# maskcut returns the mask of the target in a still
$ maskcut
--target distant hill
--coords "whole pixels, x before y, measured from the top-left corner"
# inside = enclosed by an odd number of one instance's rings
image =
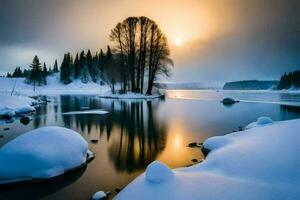
[[[279,82],[280,81],[268,81],[250,80],[245,80],[243,81],[227,82],[223,87],[224,90],[265,90],[267,89],[276,88]]]
[[[155,85],[157,88],[164,89],[174,89],[172,90],[181,89],[191,89],[189,90],[196,89],[217,89],[221,87],[216,85],[215,86],[211,85],[206,85],[202,83],[194,82],[185,82],[183,83],[155,83]]]

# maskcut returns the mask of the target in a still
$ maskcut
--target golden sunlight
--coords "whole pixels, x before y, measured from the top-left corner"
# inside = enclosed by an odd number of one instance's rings
[[[174,42],[176,46],[182,46],[183,42],[180,38],[175,38]]]

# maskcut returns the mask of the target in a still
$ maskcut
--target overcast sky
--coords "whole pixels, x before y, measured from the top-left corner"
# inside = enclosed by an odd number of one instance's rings
[[[17,66],[24,68],[28,67],[34,55],[38,55],[42,61],[52,66],[55,59],[61,60],[65,52],[69,51],[73,53],[78,51],[90,49],[94,51],[104,48],[109,44],[108,35],[110,30],[118,22],[129,16],[137,16],[144,15],[156,21],[167,36],[170,44],[172,57],[175,63],[173,75],[168,81],[221,83],[227,81],[246,79],[278,79],[283,72],[300,69],[300,0],[294,0],[146,0],[81,0],[0,0],[0,73],[11,71]],[[178,40],[183,44],[179,46],[175,44]]]

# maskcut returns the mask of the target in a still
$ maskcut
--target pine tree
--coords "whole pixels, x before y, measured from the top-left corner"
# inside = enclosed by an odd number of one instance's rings
[[[51,67],[49,67],[48,74],[49,75],[53,74],[53,71]]]
[[[93,64],[91,51],[89,49],[86,56],[86,61],[90,74],[92,71],[92,64]]]
[[[46,64],[44,61],[43,65],[43,69],[42,73],[44,84],[46,84],[46,78],[48,74],[47,67],[46,68]]]
[[[18,77],[16,78],[20,77],[23,77],[23,74],[21,69],[19,68],[21,67],[16,67],[12,75],[12,77]]]
[[[76,57],[74,63],[74,77],[76,80],[79,76],[80,72],[80,65],[78,53],[77,52]]]
[[[69,84],[71,82],[70,77],[70,57],[69,53],[67,54],[65,54],[60,69],[60,81],[65,84]]]
[[[80,55],[79,61],[80,65],[80,78],[83,83],[86,83],[92,81],[92,80],[89,70],[87,63],[87,56],[86,58],[85,54],[83,50]]]
[[[26,70],[28,69],[24,69],[23,73],[23,77],[28,78],[29,78],[31,74],[31,70],[30,69]]]
[[[56,58],[53,68],[53,72],[56,73],[59,71],[58,68],[57,60]]]
[[[45,81],[43,81],[42,70],[41,64],[38,57],[39,56],[35,56],[32,63],[30,67],[31,67],[32,71],[31,69],[31,74],[29,78],[30,83],[33,83],[34,87],[34,91],[35,90],[35,86],[38,84],[39,85]]]

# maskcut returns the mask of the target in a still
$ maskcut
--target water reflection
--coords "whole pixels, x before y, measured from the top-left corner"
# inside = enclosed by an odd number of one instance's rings
[[[85,171],[87,167],[83,167],[79,169],[70,173],[53,178],[43,182],[38,182],[29,184],[27,183],[22,183],[3,186],[0,189],[0,199],[6,200],[25,199],[41,199],[62,189],[69,185],[70,185],[80,178]]]
[[[280,110],[282,115],[285,116],[287,117],[285,118],[295,118],[299,117],[300,113],[300,107],[296,106],[284,105],[280,105]]]
[[[60,111],[60,118],[56,117],[56,121],[62,119],[64,126],[72,128],[81,132],[83,136],[86,136],[88,140],[97,140],[106,136],[105,139],[108,144],[108,151],[109,159],[113,164],[116,170],[121,171],[133,172],[142,169],[155,159],[160,152],[164,150],[166,142],[166,135],[167,129],[166,122],[162,119],[158,120],[156,116],[157,109],[161,101],[146,101],[142,100],[126,101],[120,101],[105,99],[93,98],[86,96],[61,96],[59,101],[60,109],[56,108],[56,112]],[[100,115],[95,114],[67,115],[61,115],[63,113],[82,110],[82,108],[101,109],[108,111],[110,114]],[[38,114],[42,115],[57,106],[53,104],[40,109]],[[37,118],[33,121],[36,128],[41,126],[41,122],[47,125],[46,118]]]
[[[206,138],[218,135],[223,135],[238,129],[239,125],[244,127],[261,116],[268,116],[275,120],[283,120],[300,118],[300,107],[284,106],[272,103],[265,103],[269,101],[275,102],[279,99],[286,102],[292,100],[299,104],[299,95],[280,95],[276,93],[272,94],[249,93],[229,93],[201,91],[180,91],[180,97],[185,99],[172,98],[172,92],[165,101],[157,100],[148,102],[144,100],[132,100],[128,101],[120,100],[102,99],[95,96],[65,96],[47,97],[50,102],[37,108],[36,114],[32,116],[32,120],[26,125],[22,124],[19,119],[15,120],[8,124],[0,125],[1,136],[0,141],[0,147],[10,140],[28,131],[45,126],[60,126],[70,128],[80,133],[89,143],[89,148],[96,154],[96,158],[90,163],[85,171],[76,178],[65,176],[62,182],[71,184],[62,184],[58,181],[54,181],[43,186],[31,185],[0,190],[0,199],[29,199],[33,197],[37,199],[89,199],[94,192],[99,190],[112,191],[117,187],[121,189],[142,172],[150,162],[157,159],[167,164],[172,168],[182,167],[191,164],[191,159],[195,158],[199,160],[203,158],[199,150],[186,147],[190,142],[203,142]],[[224,107],[220,101],[223,95],[250,101],[238,103],[231,107]],[[76,114],[64,115],[63,113],[75,111],[97,110],[95,109],[107,110],[109,114]],[[177,90],[173,96],[179,96]],[[258,99],[263,103],[258,103]]]
[[[166,141],[166,125],[164,121],[159,121],[154,117],[156,110],[150,101],[146,102],[142,101],[138,102],[130,102],[132,103],[121,102],[121,109],[117,113],[115,109],[112,115],[119,127],[119,137],[115,138],[110,144],[108,149],[111,162],[113,162],[117,170],[123,171],[124,170],[131,172],[143,168],[155,159],[160,152],[164,150]]]

